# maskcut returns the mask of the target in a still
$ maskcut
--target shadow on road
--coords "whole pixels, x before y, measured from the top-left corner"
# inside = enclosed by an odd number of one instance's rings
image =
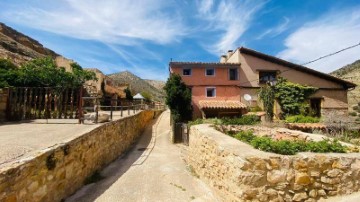
[[[155,131],[157,126],[157,124],[163,115],[162,113],[158,118],[154,120],[148,125],[143,133],[140,137],[138,141],[125,153],[119,157],[100,172],[100,174],[105,178],[93,184],[86,185],[76,192],[76,193],[65,200],[67,202],[79,202],[77,201],[87,202],[94,201],[107,190],[125,173],[133,166],[137,166],[142,164],[147,158],[150,154],[155,144],[156,135]]]

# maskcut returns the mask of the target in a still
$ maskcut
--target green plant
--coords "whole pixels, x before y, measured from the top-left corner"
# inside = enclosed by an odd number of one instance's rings
[[[166,83],[164,89],[166,93],[166,103],[169,107],[174,121],[177,122],[191,120],[192,113],[191,100],[191,92],[190,90],[185,84],[182,80],[180,75],[176,74],[171,74]]]
[[[302,85],[290,82],[285,79],[280,77],[277,82],[275,86],[275,97],[278,102],[285,117],[289,115],[296,115],[301,113],[305,113],[305,114],[310,111],[309,106],[306,102],[306,101],[310,95],[314,93],[317,89],[317,88],[310,86]]]
[[[0,59],[0,87],[79,87],[84,84],[85,81],[90,80],[97,80],[95,73],[83,70],[81,66],[76,63],[71,63],[72,72],[68,72],[62,67],[58,67],[53,59],[49,57],[45,57],[32,60],[24,64],[19,68],[8,60]]]
[[[193,121],[189,121],[188,124],[190,126],[201,124],[205,123],[204,122],[204,120],[202,119],[197,119]]]
[[[353,110],[358,111],[359,110],[359,106],[353,106],[353,108],[352,106]]]
[[[250,112],[259,112],[264,110],[259,106],[255,106],[257,107],[252,107],[250,108]]]
[[[295,115],[291,116],[287,116],[285,120],[286,123],[316,123],[320,122],[320,118],[316,117],[307,116],[301,115]]]
[[[352,116],[357,116],[357,113],[355,112],[349,112],[349,115]]]
[[[343,153],[347,151],[347,147],[342,145],[336,140],[324,140],[316,142],[317,141],[309,141],[297,140],[293,141],[285,140],[274,140],[269,137],[259,137],[253,134],[253,131],[247,130],[249,131],[241,131],[234,135],[230,134],[229,135],[239,140],[249,144],[255,148],[263,151],[286,155],[293,155],[299,152],[303,152],[307,151],[319,153],[333,152],[338,153]]]
[[[131,91],[129,87],[128,86],[125,90],[124,88],[124,92],[127,100],[133,100],[132,92]]]
[[[141,92],[141,94],[144,98],[145,102],[151,102],[152,101],[152,97],[150,93],[146,92]]]
[[[252,125],[256,124],[260,122],[260,117],[255,115],[245,115],[238,118],[225,118],[221,119],[222,124],[227,125]]]
[[[260,88],[259,95],[259,97],[263,104],[264,111],[266,112],[266,116],[265,117],[268,122],[271,122],[274,115],[274,107],[275,95],[275,91],[273,86],[265,85],[264,87]]]

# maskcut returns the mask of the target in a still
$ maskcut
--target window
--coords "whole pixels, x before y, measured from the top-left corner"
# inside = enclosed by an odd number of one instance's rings
[[[229,69],[229,80],[238,80],[238,69],[236,68],[233,68]]]
[[[186,76],[190,76],[192,72],[190,68],[184,68],[183,71],[183,75]]]
[[[212,87],[208,87],[207,89],[206,87],[206,97],[216,97],[216,88]]]
[[[276,79],[276,71],[260,71],[259,74],[259,83],[262,84],[272,81],[275,81]]]
[[[207,68],[205,72],[205,75],[208,76],[214,76],[215,74],[215,69],[213,68]]]

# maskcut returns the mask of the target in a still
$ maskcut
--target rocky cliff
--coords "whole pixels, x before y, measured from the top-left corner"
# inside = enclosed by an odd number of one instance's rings
[[[345,66],[331,73],[330,74],[337,77],[342,79],[347,80],[354,83],[358,85],[354,90],[349,91],[348,95],[349,105],[350,106],[357,105],[360,101],[360,60],[358,60],[350,64]]]
[[[37,41],[9,27],[2,23],[0,23],[0,58],[6,58],[11,60],[18,65],[22,63],[30,60],[36,58],[42,57],[49,56],[55,59],[60,55],[51,50],[46,48],[41,44]]]

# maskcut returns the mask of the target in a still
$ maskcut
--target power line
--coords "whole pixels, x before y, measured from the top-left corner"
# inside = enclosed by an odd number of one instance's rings
[[[333,53],[331,53],[327,55],[320,57],[316,59],[303,64],[301,65],[306,65],[322,59],[330,56],[335,55],[346,50],[356,47],[360,45],[360,41],[359,43],[348,47],[340,50]]]
[[[359,43],[345,48],[340,50],[333,53],[327,54],[329,55],[322,56],[314,60],[301,64],[299,65],[303,66],[314,62],[325,58],[328,57],[335,55],[346,50],[354,48],[358,46],[360,46],[360,41]],[[254,79],[256,80],[252,80],[240,83],[240,85],[243,84],[249,83],[255,81],[259,81],[259,79]],[[294,69],[288,69],[286,70],[280,71],[280,75],[281,74],[288,71],[294,71]]]

